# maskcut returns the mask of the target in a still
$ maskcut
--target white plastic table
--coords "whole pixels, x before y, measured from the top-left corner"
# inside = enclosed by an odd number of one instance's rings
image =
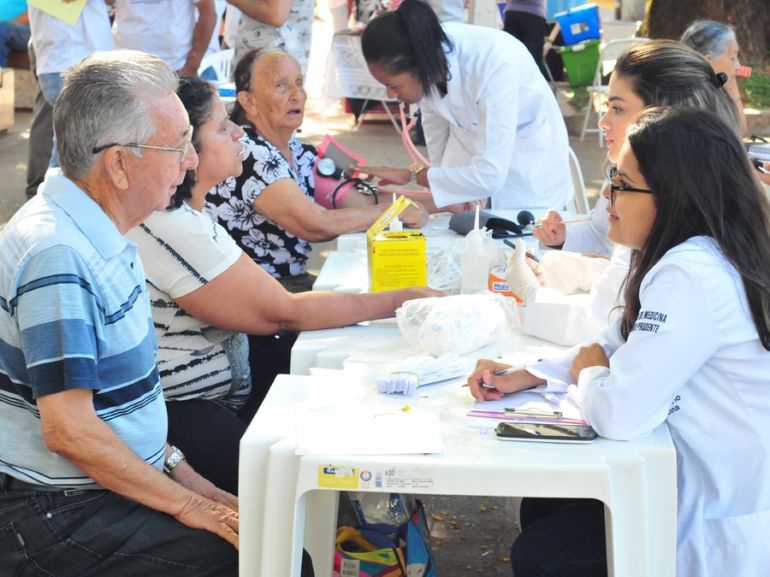
[[[424,455],[295,455],[294,445],[296,408],[299,403],[311,404],[339,393],[340,382],[326,376],[279,375],[241,442],[240,471],[240,577],[299,576],[303,545],[311,554],[317,575],[331,575],[338,492],[345,490],[453,495],[585,498],[600,499],[605,505],[610,576],[673,577],[675,572],[676,517],[676,456],[665,424],[644,439],[630,442],[600,440],[587,446],[497,441],[487,428],[473,426],[474,419],[466,416],[472,401],[460,385],[423,387],[419,396],[408,399],[413,406],[436,411],[440,416],[443,453]],[[355,486],[348,479],[339,487],[318,485],[326,467],[339,467],[354,472]],[[359,385],[360,403],[372,402],[377,393],[371,386]]]
[[[373,385],[373,377],[389,370],[405,358],[420,353],[405,341],[392,320],[357,326],[301,333],[292,350],[291,375],[279,375],[241,442],[239,489],[241,520],[240,576],[245,577],[299,576],[302,546],[311,553],[318,576],[331,574],[338,492],[343,489],[431,494],[485,496],[591,498],[605,502],[610,576],[674,577],[675,567],[676,525],[676,464],[674,448],[665,424],[646,438],[631,442],[600,441],[584,446],[497,441],[490,431],[491,420],[466,417],[473,403],[467,389],[455,384],[422,386],[414,397],[391,396],[392,401],[434,411],[440,416],[443,453],[424,455],[294,455],[296,408],[300,404],[328,403],[345,383],[354,383],[357,403],[383,402]],[[552,356],[562,348],[524,335],[512,335],[507,341],[490,344],[470,355],[516,362],[515,355]],[[365,269],[365,256],[360,252],[340,253],[326,261],[319,280],[328,272],[333,281],[353,287]],[[354,487],[320,486],[319,473],[329,466],[355,470],[361,481]],[[380,479],[380,485],[363,481]],[[321,374],[308,376],[314,369]]]

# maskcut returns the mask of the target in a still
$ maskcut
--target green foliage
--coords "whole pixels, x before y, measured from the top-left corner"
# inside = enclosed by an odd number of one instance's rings
[[[751,77],[747,79],[742,79],[739,83],[743,97],[744,106],[760,109],[770,109],[770,73],[754,68]]]

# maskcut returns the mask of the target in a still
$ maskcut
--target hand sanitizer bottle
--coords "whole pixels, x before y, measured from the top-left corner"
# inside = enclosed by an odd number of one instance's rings
[[[477,204],[474,222],[474,229],[466,235],[466,247],[460,256],[461,272],[461,294],[473,294],[488,288],[488,280],[491,261],[491,255],[486,242],[485,230],[479,229],[479,208]]]

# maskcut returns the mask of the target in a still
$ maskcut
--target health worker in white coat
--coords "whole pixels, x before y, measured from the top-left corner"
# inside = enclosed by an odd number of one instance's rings
[[[554,242],[564,242],[562,250],[550,250],[541,255],[541,276],[537,279],[525,261],[523,252],[516,251],[508,264],[508,280],[512,290],[524,300],[522,329],[525,333],[570,347],[594,336],[610,324],[611,315],[617,312],[618,298],[628,267],[631,249],[617,245],[607,238],[609,219],[607,208],[609,192],[607,181],[588,222],[564,225],[555,211],[533,234],[542,240],[561,230],[562,236]],[[715,74],[707,59],[677,41],[657,40],[636,45],[625,51],[617,60],[608,87],[608,109],[598,123],[606,136],[607,160],[614,167],[625,138],[625,131],[631,120],[646,107],[660,105],[685,106],[713,111],[739,134],[739,116],[730,94],[724,87],[726,76]],[[583,256],[582,252],[606,254],[612,253],[612,259]]]
[[[364,172],[401,185],[411,181],[430,189],[437,208],[490,198],[492,208],[545,208],[565,205],[573,196],[568,154],[568,136],[558,103],[528,51],[519,41],[502,31],[460,23],[441,24],[429,5],[421,0],[404,0],[395,11],[385,13],[371,20],[362,37],[362,50],[372,76],[387,87],[389,95],[409,104],[421,103],[422,119],[431,167],[414,165],[409,169],[360,167]]]
[[[609,193],[610,239],[635,250],[625,288],[623,315],[591,345],[569,351],[557,361],[542,361],[504,376],[494,375],[504,366],[494,361],[481,360],[468,380],[471,392],[478,400],[499,399],[506,393],[542,385],[568,391],[579,404],[585,419],[602,436],[622,441],[639,437],[666,422],[677,453],[677,577],[753,576],[770,574],[770,418],[770,204],[734,130],[711,112],[686,108],[654,108],[645,110],[629,128]],[[564,500],[549,507],[537,504],[542,516],[528,520],[514,545],[511,558],[516,577],[540,575],[603,575],[607,571],[602,507]],[[574,526],[593,527],[593,533],[570,530]]]

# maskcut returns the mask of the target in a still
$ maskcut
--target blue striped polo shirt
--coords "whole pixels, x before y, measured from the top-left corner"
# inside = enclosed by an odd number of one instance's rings
[[[98,204],[59,171],[50,171],[38,194],[23,206],[0,233],[0,470],[24,481],[46,485],[73,486],[93,486],[93,480],[61,456],[52,453],[44,444],[36,398],[78,388],[92,389],[95,412],[142,460],[162,469],[167,431],[167,419],[155,359],[156,343],[143,268],[134,244],[126,240]]]

